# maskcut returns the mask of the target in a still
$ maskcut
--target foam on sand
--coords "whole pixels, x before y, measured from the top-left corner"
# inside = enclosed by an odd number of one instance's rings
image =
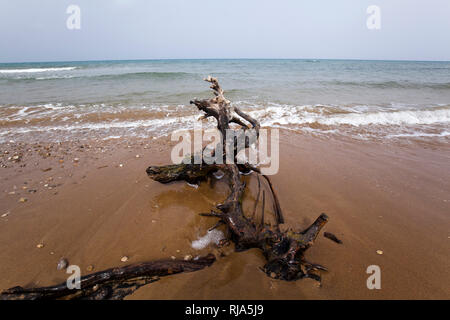
[[[193,249],[200,250],[205,248],[209,245],[213,243],[217,245],[219,244],[220,240],[224,239],[225,238],[223,232],[219,230],[215,229],[214,230],[208,231],[205,236],[198,238],[198,240],[193,241],[191,245]]]

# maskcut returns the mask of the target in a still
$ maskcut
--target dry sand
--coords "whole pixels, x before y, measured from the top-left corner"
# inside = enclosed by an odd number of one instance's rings
[[[327,266],[330,271],[322,274],[322,284],[310,279],[288,282],[270,279],[258,269],[264,265],[264,259],[257,249],[235,254],[232,245],[219,250],[211,247],[198,251],[191,248],[191,242],[204,234],[215,222],[213,218],[201,217],[196,213],[207,212],[224,198],[227,190],[223,182],[203,183],[197,190],[182,182],[165,185],[150,180],[144,171],[150,164],[170,164],[170,143],[166,140],[112,140],[103,142],[26,145],[7,144],[0,146],[0,217],[0,250],[0,290],[15,286],[44,286],[66,281],[65,271],[55,269],[59,260],[63,256],[72,264],[79,265],[84,275],[91,264],[95,271],[126,264],[120,261],[125,254],[129,263],[213,252],[219,257],[212,267],[198,272],[166,277],[137,291],[127,299],[430,299],[450,299],[450,149],[447,144],[438,146],[415,144],[401,145],[340,139],[327,139],[286,131],[281,135],[280,172],[272,177],[286,220],[285,226],[303,230],[323,211],[331,218],[324,230],[333,233],[344,242],[341,246],[320,235],[315,244],[307,253],[308,260]],[[366,286],[368,265],[378,265],[381,269],[381,290],[369,290]],[[244,208],[251,208],[256,192],[256,179],[249,175],[246,180],[251,189],[245,195]],[[16,161],[12,158],[15,154],[21,157]]]

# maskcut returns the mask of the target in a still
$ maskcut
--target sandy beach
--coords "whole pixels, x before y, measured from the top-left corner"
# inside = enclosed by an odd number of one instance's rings
[[[282,228],[304,229],[323,211],[331,218],[323,230],[333,233],[344,242],[340,246],[320,234],[315,244],[307,253],[308,259],[329,268],[329,272],[322,272],[322,284],[310,279],[288,282],[271,279],[258,269],[264,265],[264,259],[257,249],[236,254],[232,245],[220,249],[213,246],[200,250],[194,250],[190,244],[216,223],[214,218],[200,217],[198,213],[207,212],[227,195],[226,185],[221,181],[203,183],[196,189],[183,182],[163,185],[148,178],[144,170],[150,165],[169,164],[172,143],[166,138],[151,139],[127,138],[92,141],[52,143],[2,143],[0,159],[0,290],[16,286],[41,286],[57,284],[66,280],[68,274],[56,268],[59,258],[64,257],[72,264],[79,265],[84,276],[90,266],[95,272],[112,267],[158,259],[182,258],[188,255],[195,256],[213,252],[218,259],[212,266],[201,271],[165,277],[138,290],[126,299],[449,299],[450,255],[450,149],[448,144],[409,143],[405,144],[356,140],[349,137],[323,137],[285,130],[281,130],[280,171],[271,178],[280,200],[286,221]],[[366,285],[368,265],[379,265],[381,270],[381,290],[369,290]],[[252,207],[257,188],[255,175],[244,177],[250,188],[246,191],[243,205],[244,209]],[[123,256],[130,257],[126,263],[120,261]]]

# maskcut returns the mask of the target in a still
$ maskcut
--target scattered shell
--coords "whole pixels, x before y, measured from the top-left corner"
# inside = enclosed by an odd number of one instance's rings
[[[376,253],[380,255],[384,254],[383,253],[383,251],[381,250],[377,250]]]
[[[140,158],[140,155],[136,155],[136,158]]]
[[[123,164],[119,164],[119,167],[123,167]]]
[[[157,221],[156,220],[152,220],[152,223],[156,223]]]
[[[20,200],[18,201],[23,203],[28,201],[28,199],[27,198],[23,198],[23,197],[19,199]]]
[[[68,264],[68,260],[64,258],[61,258],[58,263],[57,268],[57,270],[62,270],[67,268]]]
[[[192,187],[196,189],[199,187],[197,184],[193,184],[186,182],[188,186]]]
[[[216,179],[220,180],[224,175],[224,174],[221,170],[219,170],[215,172],[214,171],[213,175]]]
[[[177,258],[175,256],[171,256],[171,259],[174,260]]]
[[[176,250],[177,254],[178,253],[182,252],[180,250]]]
[[[2,218],[4,218],[8,216],[10,212],[9,211],[1,215]]]
[[[88,265],[90,266],[87,266],[86,270],[89,272],[93,271],[94,267],[93,265]]]
[[[192,255],[186,255],[184,258],[185,261],[189,261],[193,259]]]
[[[121,259],[122,262],[124,262],[128,261],[129,258],[127,256],[123,256]]]
[[[42,243],[40,243],[35,246],[38,248],[43,248],[44,246],[44,244]]]
[[[75,162],[79,162],[80,159],[78,158],[74,158],[73,162],[74,161]]]

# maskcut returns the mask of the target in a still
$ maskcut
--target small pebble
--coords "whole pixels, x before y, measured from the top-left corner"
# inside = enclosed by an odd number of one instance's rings
[[[122,262],[124,262],[128,261],[129,258],[127,256],[123,256],[121,259]]]
[[[123,167],[123,164],[119,164],[119,167]]]
[[[20,200],[18,201],[23,203],[28,201],[28,199],[27,198],[23,198],[23,197],[19,199]]]
[[[93,271],[94,267],[92,265],[88,265],[90,266],[87,266],[86,270],[89,272]]]
[[[140,155],[136,155],[136,158],[140,158]]]
[[[186,255],[184,258],[185,261],[189,261],[193,259],[192,255]]]
[[[1,217],[4,218],[8,216],[9,214],[9,212],[7,212],[3,214],[2,213]]]
[[[383,251],[381,250],[377,250],[376,253],[380,255],[384,254],[383,253]]]
[[[171,256],[171,259],[174,260],[177,258],[175,256]]]
[[[74,158],[74,162],[79,162],[80,159],[78,158]]]
[[[62,270],[67,268],[68,264],[68,263],[67,259],[63,258],[62,257],[58,263],[57,268],[57,270]]]
[[[38,248],[43,248],[44,246],[44,244],[42,243],[40,243],[35,246]]]
[[[276,278],[276,273],[272,272],[270,274],[271,279],[272,278]]]

